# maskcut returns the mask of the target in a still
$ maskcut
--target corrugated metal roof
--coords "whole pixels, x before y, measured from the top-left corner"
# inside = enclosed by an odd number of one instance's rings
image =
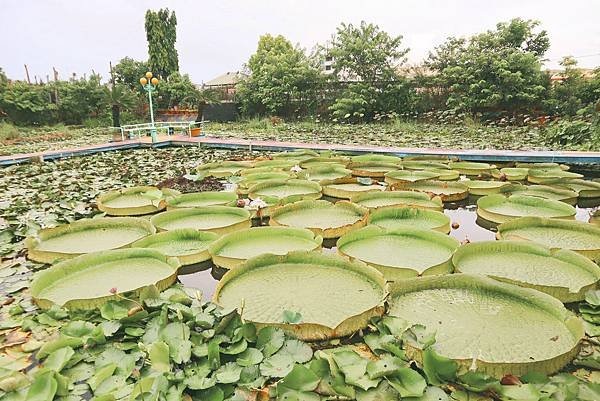
[[[236,72],[228,72],[217,77],[204,83],[204,86],[214,86],[233,85],[237,84],[240,80],[244,78],[246,75],[238,71]]]

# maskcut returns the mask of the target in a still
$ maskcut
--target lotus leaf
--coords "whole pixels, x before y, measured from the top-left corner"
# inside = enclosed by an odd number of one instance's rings
[[[472,176],[474,176],[486,173],[491,173],[491,169],[495,169],[495,166],[487,163],[458,161],[460,162],[450,162],[449,165],[450,168],[456,170],[461,174]]]
[[[497,238],[509,240],[527,240],[536,242],[546,246],[552,249],[569,249],[577,252],[591,259],[596,261],[600,260],[600,227],[585,222],[560,220],[535,217],[524,217],[507,223],[501,224],[498,228]]]
[[[116,217],[110,218],[83,219],[72,223],[40,230],[34,237],[27,238],[25,244],[28,249],[28,258],[43,263],[52,263],[57,260],[71,258],[83,254],[127,247],[137,240],[156,232],[155,228],[146,219],[130,217]]]
[[[349,231],[362,227],[366,224],[367,209],[346,201],[340,201],[333,204],[330,202],[322,200],[314,201],[301,201],[289,204],[279,208],[272,212],[270,218],[270,226],[285,226],[310,229],[315,235],[323,237],[324,239],[337,238]]]
[[[499,280],[525,287],[533,288],[553,296],[564,302],[573,302],[583,300],[587,291],[597,287],[597,283],[600,279],[600,268],[588,259],[581,255],[569,250],[552,250],[546,247],[531,242],[503,240],[505,241],[488,241],[471,243],[459,248],[453,257],[453,263],[457,272],[472,274],[483,274]]]
[[[465,185],[469,188],[469,193],[473,195],[480,196],[488,195],[501,192],[502,188],[512,185],[506,182],[496,181],[472,180],[466,180],[460,182]]]
[[[166,207],[165,199],[170,196],[175,196],[180,192],[165,188],[161,190],[155,187],[145,186],[138,186],[108,192],[100,195],[96,201],[98,209],[112,216],[132,216],[150,214],[162,210]]]
[[[462,200],[467,198],[469,193],[469,188],[464,184],[457,182],[449,182],[430,180],[420,181],[412,183],[402,183],[396,184],[391,188],[394,190],[408,190],[422,192],[440,197],[443,202],[452,202]]]
[[[317,183],[312,181],[295,179],[289,179],[287,180],[269,180],[258,183],[252,186],[248,189],[249,197],[253,199],[261,198],[262,199],[269,197],[278,199],[286,203],[306,199],[319,199],[321,196],[321,186]]]
[[[156,250],[137,248],[99,252],[83,255],[59,263],[39,273],[31,284],[31,293],[36,303],[45,310],[55,304],[71,309],[92,309],[112,299],[118,299],[118,294],[133,291],[139,292],[145,287],[153,285],[162,290],[170,286],[176,279],[177,270],[180,265],[176,258],[168,257]],[[118,292],[114,294],[110,290],[114,288]]]
[[[352,175],[362,177],[383,178],[386,173],[397,170],[401,167],[399,166],[401,165],[387,162],[353,162],[348,165],[348,168],[352,170]]]
[[[151,223],[161,231],[165,231],[184,228],[189,228],[202,231],[210,231],[221,235],[230,232],[243,228],[251,227],[250,212],[242,208],[223,206],[205,206],[207,207],[178,209],[159,213],[151,218]]]
[[[292,252],[283,256],[268,254],[255,257],[225,274],[217,287],[213,300],[225,308],[238,308],[244,319],[256,323],[259,327],[267,325],[281,328],[304,340],[314,340],[345,336],[367,326],[370,318],[383,314],[383,302],[387,293],[385,282],[381,274],[376,270],[359,262],[351,262],[336,255],[326,255],[316,252]],[[299,312],[302,317],[302,322],[294,324],[282,323],[282,315],[287,310]]]
[[[373,180],[366,178],[364,183],[362,178],[350,178],[348,179],[344,179],[330,180],[322,182],[323,194],[332,198],[345,199],[350,199],[357,194],[361,193],[382,191],[386,189],[386,187]]]
[[[403,207],[422,208],[426,209],[439,210],[443,210],[443,203],[439,197],[430,198],[430,196],[424,193],[413,191],[386,191],[382,192],[371,192],[355,195],[350,200],[354,203],[372,209],[377,209]]]
[[[528,174],[529,170],[528,168],[514,168],[506,167],[508,168],[503,168],[499,170],[495,169],[491,171],[493,178],[499,179],[504,178],[509,181],[522,181],[526,179]]]
[[[447,234],[450,232],[450,218],[443,213],[438,211],[408,207],[400,208],[387,208],[375,210],[369,214],[368,223],[374,225],[381,227],[388,230],[393,230],[401,228],[408,227],[423,229],[429,229]]]
[[[189,265],[204,262],[211,258],[207,247],[218,238],[218,234],[210,232],[198,231],[194,229],[186,228],[157,233],[147,237],[133,243],[131,247],[156,249],[168,256],[177,257],[182,265]]]
[[[451,257],[460,244],[456,239],[435,231],[405,227],[392,230],[386,230],[377,226],[369,226],[349,233],[340,238],[337,243],[337,248],[339,253],[352,259],[358,259],[378,269],[388,281],[400,280],[409,277],[450,273],[452,269]]]
[[[196,169],[197,173],[203,176],[212,176],[218,178],[225,178],[234,175],[240,171],[240,170],[252,167],[252,162],[236,161],[224,161],[222,162],[208,163],[199,165]]]
[[[530,169],[527,179],[529,182],[537,184],[547,184],[566,179],[579,179],[584,176],[581,174],[575,173],[563,170],[559,168],[555,168],[551,169]]]
[[[407,183],[427,180],[439,178],[442,174],[441,170],[434,171],[426,170],[398,170],[394,171],[391,171],[385,174],[385,182],[389,184]]]
[[[321,182],[329,180],[333,180],[343,178],[351,178],[352,171],[343,167],[336,165],[325,165],[325,166],[309,168],[305,170],[300,174],[306,179],[313,181]]]
[[[168,198],[166,201],[167,210],[179,208],[183,208],[200,207],[218,205],[226,205],[231,204],[237,200],[237,195],[232,192],[214,192],[206,191],[208,192],[187,193]]]
[[[214,263],[218,266],[229,269],[233,269],[248,259],[263,254],[268,253],[278,255],[284,255],[292,251],[309,251],[320,249],[323,239],[310,231],[302,228],[280,227],[255,227],[230,233],[222,237],[210,245],[208,249],[212,258]]]
[[[520,376],[535,371],[546,374],[556,372],[574,358],[579,350],[579,345],[584,333],[582,322],[565,309],[562,303],[554,297],[532,289],[524,288],[477,275],[456,274],[452,275],[409,279],[391,285],[389,314],[408,320],[412,324],[421,324],[436,331],[435,342],[431,347],[439,355],[455,360],[459,365],[459,373],[472,369],[500,378],[509,373]],[[405,347],[408,356],[422,362],[424,353],[420,346],[406,342]]]
[[[504,223],[520,217],[530,216],[569,219],[573,219],[576,213],[576,211],[574,207],[559,201],[524,195],[512,195],[508,197],[501,194],[495,194],[482,197],[477,202],[477,215],[484,219],[496,223]]]

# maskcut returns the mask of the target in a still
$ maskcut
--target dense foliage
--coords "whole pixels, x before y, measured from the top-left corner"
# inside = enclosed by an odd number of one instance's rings
[[[118,62],[113,68],[113,74],[115,83],[126,85],[132,90],[139,91],[140,95],[144,93],[143,89],[139,81],[141,77],[145,76],[145,73],[151,69],[146,61],[138,61],[128,57],[125,57]]]
[[[167,79],[172,73],[179,71],[178,53],[175,48],[177,19],[174,12],[169,12],[168,8],[155,12],[151,10],[147,10],[145,17],[145,23],[146,35],[148,43],[148,52],[149,56],[148,65],[152,71],[163,79]]]

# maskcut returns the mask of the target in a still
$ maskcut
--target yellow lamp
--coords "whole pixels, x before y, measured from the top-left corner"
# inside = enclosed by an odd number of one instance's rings
[[[151,83],[154,85],[157,85],[159,81],[156,77],[155,77],[151,79]]]
[[[146,78],[151,79],[153,75],[152,72],[149,71],[145,74]]]
[[[146,78],[142,77],[139,81],[142,86],[145,86],[147,83],[148,82]]]

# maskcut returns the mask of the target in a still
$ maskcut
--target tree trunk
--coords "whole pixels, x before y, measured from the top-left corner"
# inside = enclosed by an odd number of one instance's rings
[[[203,120],[203,112],[205,107],[207,103],[205,101],[201,101],[199,102],[198,103],[197,110],[198,114],[196,120],[198,122]]]
[[[115,104],[116,105],[112,105],[112,113],[113,127],[120,127],[120,106]]]

